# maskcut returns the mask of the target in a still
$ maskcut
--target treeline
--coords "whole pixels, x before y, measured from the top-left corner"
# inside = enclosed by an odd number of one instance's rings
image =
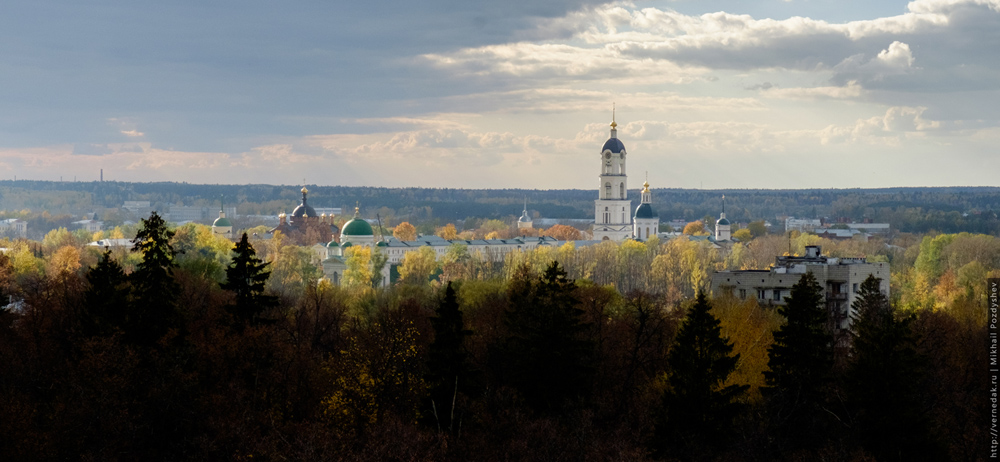
[[[134,250],[126,254],[74,247],[71,234],[54,235],[35,251],[0,258],[0,295],[11,302],[0,311],[0,445],[6,460],[575,460],[842,460],[985,460],[987,439],[986,327],[977,317],[955,317],[948,308],[896,310],[871,281],[863,286],[853,352],[831,350],[817,284],[807,276],[794,288],[788,306],[777,311],[748,300],[688,296],[700,281],[689,276],[663,283],[688,289],[638,288],[628,293],[572,275],[589,267],[581,260],[555,263],[570,247],[513,258],[502,276],[455,277],[439,286],[422,277],[383,289],[362,278],[351,287],[335,287],[295,268],[309,253],[275,242],[256,248],[244,238],[221,256],[220,241],[196,225],[172,231],[155,215],[138,227]],[[673,254],[635,248],[614,255],[616,261],[667,254],[677,267],[704,265],[687,242]],[[955,242],[934,244],[926,251],[953,255]],[[475,266],[451,267],[452,276]]]
[[[662,220],[680,219],[690,221],[717,216],[722,209],[722,195],[726,196],[726,212],[731,221],[746,223],[762,219],[773,220],[778,216],[862,220],[890,223],[894,230],[905,232],[971,232],[998,235],[1000,231],[997,209],[1000,198],[1000,187],[929,187],[925,188],[779,190],[730,189],[710,190],[653,189],[654,206]],[[366,217],[381,216],[390,227],[403,220],[416,224],[429,221],[435,227],[471,218],[505,219],[519,216],[526,198],[532,215],[549,218],[592,218],[594,190],[534,190],[512,189],[478,190],[443,188],[387,188],[308,185],[310,202],[314,207],[341,207],[347,215],[359,203]],[[0,203],[6,210],[29,210],[77,214],[100,208],[118,208],[127,200],[149,201],[161,211],[170,205],[217,205],[220,197],[237,206],[239,214],[274,215],[292,210],[301,198],[298,185],[203,185],[167,182],[152,183],[7,181],[0,181]]]

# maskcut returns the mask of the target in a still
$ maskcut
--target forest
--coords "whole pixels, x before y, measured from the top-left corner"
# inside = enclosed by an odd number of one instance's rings
[[[968,233],[901,236],[892,241],[828,241],[811,234],[756,237],[724,253],[688,238],[514,252],[499,259],[454,247],[440,260],[415,251],[402,262],[400,282],[383,288],[371,276],[371,250],[352,251],[344,287],[322,279],[313,252],[280,239],[228,241],[196,223],[173,228],[154,214],[134,228],[132,249],[88,247],[89,236],[59,228],[37,241],[17,240],[0,243],[0,296],[9,302],[0,312],[0,443],[5,460],[483,460],[843,461],[986,460],[989,435],[985,279],[1000,276],[1000,238]],[[861,288],[850,351],[832,350],[815,279],[804,276],[782,308],[706,293],[712,270],[764,268],[778,255],[818,244],[831,256],[864,256],[892,264],[890,297],[883,296],[872,279]]]
[[[969,232],[1000,235],[1000,225],[995,204],[1000,203],[1000,187],[913,187],[909,188],[789,190],[739,189],[704,190],[653,188],[653,205],[663,222],[675,219],[689,221],[718,216],[725,194],[727,216],[731,221],[747,223],[763,219],[784,226],[776,217],[823,218],[890,223],[895,231],[917,233],[948,233]],[[10,181],[0,181],[0,210],[8,210],[2,218],[30,218],[29,229],[44,233],[74,221],[71,217],[97,211],[111,227],[142,218],[121,215],[120,209],[124,201],[150,201],[154,208],[163,212],[171,205],[218,207],[220,198],[237,206],[237,215],[273,215],[291,211],[300,201],[300,185],[213,185],[166,182],[157,183]],[[480,190],[443,188],[393,188],[308,185],[310,204],[316,207],[339,207],[348,212],[359,204],[366,218],[381,217],[384,225],[392,227],[402,221],[436,227],[451,223],[462,224],[471,219],[514,219],[519,216],[526,200],[533,218],[587,218],[593,216],[594,190],[544,190],[510,189]],[[43,211],[49,214],[45,220],[37,218]],[[632,191],[630,197],[638,198],[638,192]]]

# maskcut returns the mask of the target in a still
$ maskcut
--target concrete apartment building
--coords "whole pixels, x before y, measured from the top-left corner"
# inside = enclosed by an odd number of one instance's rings
[[[862,282],[871,274],[881,279],[881,291],[889,297],[889,264],[884,262],[869,262],[864,258],[839,258],[822,256],[820,246],[806,246],[806,256],[778,256],[774,265],[769,270],[744,270],[715,272],[712,277],[711,290],[715,297],[728,293],[740,298],[755,297],[761,305],[776,306],[786,305],[785,298],[789,296],[792,288],[806,272],[812,272],[823,289],[827,309],[830,316],[828,326],[834,334],[839,346],[845,346],[848,339],[847,333],[855,313],[851,308]]]

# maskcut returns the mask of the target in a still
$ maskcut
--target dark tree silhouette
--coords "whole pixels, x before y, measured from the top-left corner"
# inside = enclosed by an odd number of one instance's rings
[[[911,326],[914,319],[912,315],[898,316],[887,298],[880,290],[881,279],[869,276],[861,285],[857,299],[852,306],[857,314],[852,327],[853,342],[845,383],[848,400],[856,421],[855,433],[864,447],[881,461],[902,460],[943,460],[941,448],[931,436],[918,394],[921,378],[926,371],[927,361],[917,352],[917,342]]]
[[[463,316],[457,300],[455,291],[450,281],[445,291],[445,296],[437,308],[435,317],[430,319],[434,332],[434,339],[429,348],[427,365],[428,369],[428,382],[432,401],[431,412],[439,428],[451,432],[455,430],[455,406],[458,399],[459,391],[467,389],[469,385],[469,367],[464,343],[466,337],[472,332],[464,328]]]
[[[832,337],[825,329],[827,314],[823,305],[823,291],[812,272],[808,272],[791,288],[791,296],[786,299],[786,304],[778,309],[779,314],[785,317],[786,322],[774,335],[774,343],[769,350],[769,370],[764,373],[768,386],[779,392],[790,394],[795,402],[816,399],[827,379],[832,365]]]
[[[260,320],[260,316],[268,309],[278,305],[277,297],[264,294],[265,285],[270,275],[266,268],[268,264],[257,257],[255,250],[248,240],[247,234],[243,233],[241,240],[234,245],[232,261],[226,270],[226,281],[220,285],[222,289],[235,293],[235,302],[228,308],[241,324],[257,324]]]
[[[106,250],[96,265],[87,272],[86,277],[89,285],[84,295],[84,315],[81,321],[85,335],[109,335],[115,331],[124,329],[129,306],[129,280],[120,264],[112,258],[110,250]]]
[[[575,282],[567,279],[565,271],[556,262],[552,262],[537,281],[522,285],[519,293],[512,296],[513,307],[506,317],[509,333],[506,347],[511,383],[520,393],[528,404],[537,411],[550,412],[561,410],[583,398],[589,387],[593,373],[590,362],[593,355],[594,345],[582,335],[587,326],[581,321],[582,311],[577,306],[577,301],[574,296]]]
[[[823,405],[831,374],[833,337],[825,328],[828,317],[825,309],[822,289],[811,272],[807,272],[791,289],[791,296],[786,299],[786,305],[779,308],[779,313],[786,318],[786,322],[774,335],[774,342],[769,349],[769,371],[763,372],[768,386],[764,391],[768,397],[777,423],[791,445],[805,447],[815,446],[826,435],[823,427],[830,412]]]
[[[660,449],[672,447],[677,449],[679,453],[691,457],[723,442],[728,431],[741,406],[734,400],[750,387],[743,385],[722,386],[735,369],[740,355],[730,356],[734,346],[721,336],[720,321],[709,312],[711,308],[703,293],[699,293],[694,305],[688,313],[679,330],[673,347],[668,358],[669,371],[668,376],[670,387],[664,396],[665,418],[658,429]]]
[[[149,345],[155,344],[170,328],[179,327],[180,321],[175,302],[179,288],[173,277],[175,251],[169,242],[174,233],[168,229],[166,222],[154,211],[148,219],[141,220],[139,229],[133,241],[133,252],[141,253],[143,258],[129,278],[133,288],[133,296],[132,305],[127,315],[127,324],[126,335],[133,343]]]

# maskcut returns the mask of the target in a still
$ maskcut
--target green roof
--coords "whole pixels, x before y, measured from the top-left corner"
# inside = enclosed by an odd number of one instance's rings
[[[332,240],[327,245],[328,248],[332,248],[339,247],[339,245],[337,242]]]
[[[370,236],[374,235],[372,226],[365,221],[359,218],[355,218],[345,223],[341,231],[341,236]]]
[[[231,223],[228,219],[224,217],[221,217],[216,219],[213,223],[213,227],[232,227]]]

